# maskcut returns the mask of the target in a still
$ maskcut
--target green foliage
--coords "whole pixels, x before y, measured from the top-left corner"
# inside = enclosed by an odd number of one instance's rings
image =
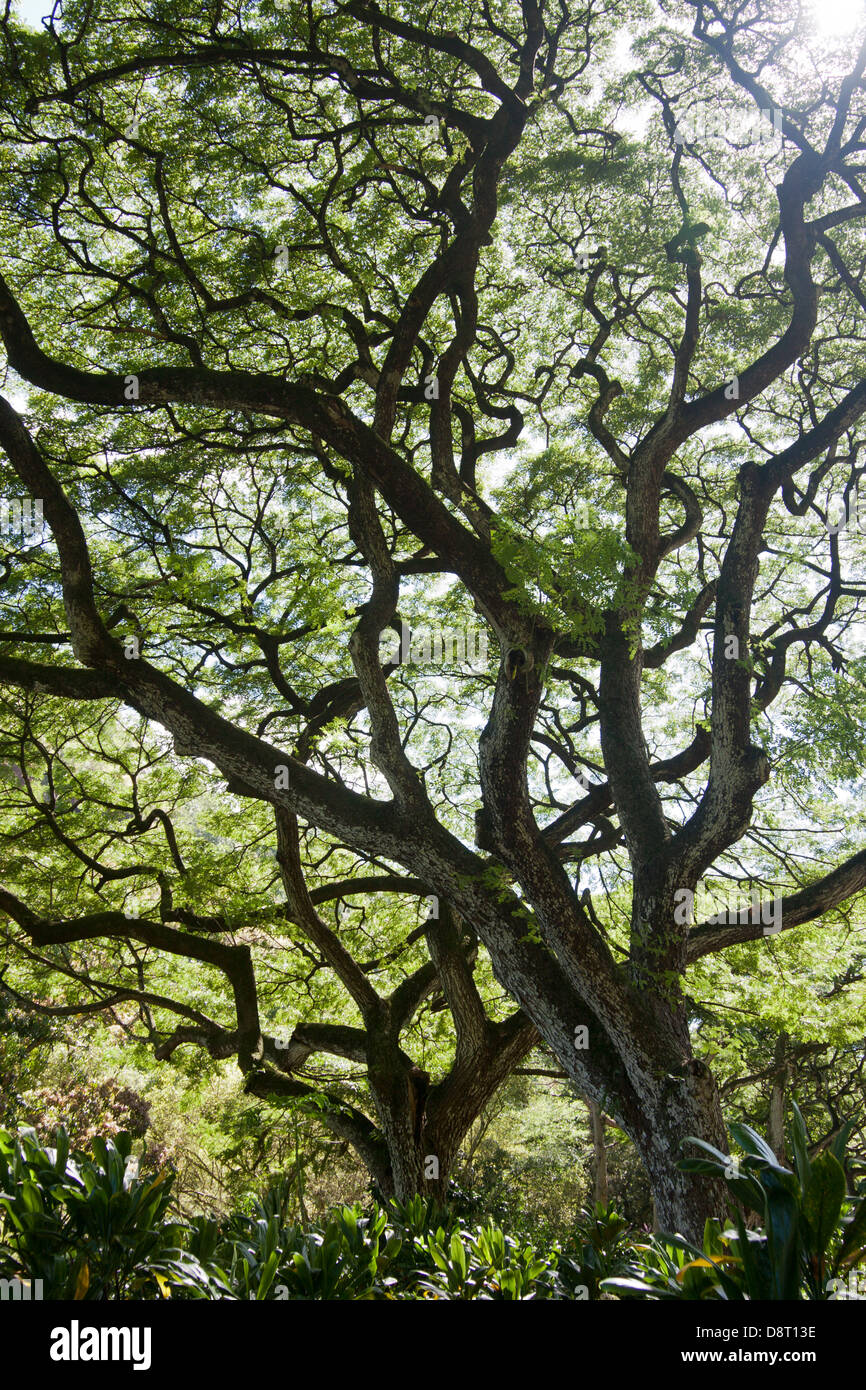
[[[844,1169],[845,1147],[853,1126],[845,1125],[831,1143],[810,1159],[808,1133],[796,1104],[789,1134],[794,1158],[793,1171],[782,1166],[768,1143],[747,1124],[731,1124],[731,1134],[744,1153],[738,1159],[699,1139],[685,1140],[702,1150],[705,1157],[685,1158],[678,1165],[682,1171],[723,1178],[731,1194],[734,1227],[723,1231],[716,1220],[707,1221],[701,1250],[678,1236],[663,1235],[639,1249],[643,1265],[640,1276],[606,1279],[602,1286],[622,1294],[664,1299],[768,1300],[773,1301],[825,1300],[834,1296],[835,1282],[842,1272],[866,1263],[866,1201],[848,1197]],[[760,1217],[760,1229],[748,1228],[742,1209]]]
[[[572,1272],[573,1282],[587,1287],[589,1298],[596,1299],[602,1294],[602,1281],[618,1276],[623,1278],[637,1267],[633,1251],[633,1234],[627,1221],[610,1205],[596,1203],[592,1209],[581,1209],[574,1233],[566,1244],[560,1262],[562,1268],[568,1267]]]
[[[92,1155],[69,1149],[67,1133],[59,1128],[56,1148],[42,1148],[32,1130],[0,1131],[0,1276],[42,1280],[45,1299],[158,1299],[164,1297],[351,1301],[406,1299],[523,1301],[597,1296],[599,1278],[612,1269],[630,1268],[622,1218],[601,1208],[581,1214],[581,1223],[566,1246],[541,1251],[489,1219],[477,1225],[421,1196],[365,1211],[359,1204],[339,1206],[322,1221],[303,1226],[287,1221],[292,1183],[283,1178],[253,1202],[251,1212],[234,1211],[222,1221],[200,1215],[184,1224],[170,1218],[172,1176],[163,1171],[150,1181],[138,1179],[130,1162],[130,1136],[94,1140]]]
[[[442,1228],[427,1236],[423,1254],[430,1259],[434,1272],[421,1276],[418,1286],[422,1292],[437,1299],[454,1300],[525,1300],[552,1296],[555,1263],[540,1257],[529,1246],[524,1246],[491,1223],[472,1234],[453,1229],[449,1238]]]
[[[523,611],[576,638],[596,636],[603,628],[602,613],[605,607],[626,606],[636,595],[626,576],[637,557],[617,531],[599,522],[576,530],[571,518],[545,528],[544,534],[528,535],[505,516],[498,521],[492,534],[492,551],[513,586],[506,592]]]
[[[387,817],[372,703],[356,699],[348,635],[370,601],[356,484],[369,462],[347,429],[342,448],[283,412],[283,397],[317,395],[323,421],[339,405],[364,423],[381,416],[373,394],[428,285],[438,285],[402,367],[391,441],[413,480],[415,502],[385,498],[389,470],[367,480],[406,622],[455,625],[492,610],[472,587],[492,556],[507,574],[500,603],[557,630],[524,775],[533,815],[544,825],[579,799],[578,769],[606,775],[599,745],[598,638],[609,619],[649,653],[640,692],[645,714],[662,712],[652,757],[680,755],[711,716],[710,605],[736,515],[739,466],[800,437],[862,373],[861,301],[818,250],[816,334],[739,419],[679,439],[657,517],[663,554],[644,595],[631,582],[645,469],[627,467],[637,445],[673,424],[672,367],[688,407],[752,361],[777,359],[795,281],[776,253],[778,190],[793,153],[723,147],[715,158],[672,149],[661,118],[707,100],[733,116],[747,103],[697,37],[637,0],[624,11],[649,20],[635,47],[640,78],[606,63],[623,15],[617,1],[564,17],[523,136],[502,162],[498,218],[463,257],[468,225],[498,196],[478,169],[496,147],[478,135],[501,101],[460,56],[376,31],[340,7],[255,3],[235,11],[150,0],[140,7],[67,0],[50,35],[4,21],[0,113],[2,273],[42,349],[82,371],[221,373],[218,399],[193,387],[139,407],[14,383],[38,453],[79,519],[91,562],[96,609],[114,637],[135,633],[163,685],[233,725],[232,751],[203,756],[131,710],[124,680],[95,702],[50,695],[49,664],[71,672],[88,644],[71,638],[60,531],[30,546],[3,536],[3,661],[17,676],[0,701],[0,801],[5,887],[46,921],[122,912],[184,942],[226,940],[249,953],[263,1033],[280,1039],[300,1021],[359,1026],[356,1004],[285,907],[268,800],[228,792],[214,769],[237,771],[250,738],[268,738],[309,765],[302,863],[311,893],[365,875],[374,859],[416,874],[417,846],[370,834]],[[750,624],[754,637],[733,668],[760,681],[785,657],[784,705],[754,711],[752,738],[771,758],[775,779],[757,794],[747,842],[730,844],[717,871],[802,884],[859,847],[866,693],[856,641],[863,605],[863,535],[843,535],[823,618],[819,587],[831,564],[821,488],[844,484],[858,457],[853,436],[770,506]],[[213,966],[127,938],[93,936],[34,951],[27,917],[0,923],[9,995],[66,1016],[106,997],[137,1066],[145,1044],[189,1083],[174,1118],[224,1162],[228,1200],[286,1166],[264,1107],[204,1112],[196,1103],[239,1027],[230,985]],[[733,947],[692,967],[696,1048],[729,1080],[775,1030],[848,1047],[852,1073],[862,1060],[863,956],[856,910],[843,922]],[[304,1158],[295,1145],[298,1228],[289,1228],[286,1204],[211,1235],[244,1296],[270,1297],[278,1276],[296,1297],[367,1297],[417,1248],[415,1237],[391,1253],[377,1217],[335,1217],[314,1231],[303,1214]],[[386,683],[404,752],[423,780],[442,830],[431,864],[453,843],[470,844],[478,801],[478,737],[493,696],[494,662],[483,673],[390,671]],[[743,1247],[741,1265],[791,1288],[806,1248],[817,1278],[838,1247],[839,1172],[820,1158],[796,1192],[776,1170],[749,1174],[767,1253]],[[500,1245],[481,1210],[456,1234],[444,1217],[425,1232],[421,1263],[444,1297],[478,1288],[534,1297],[535,1211],[499,1216],[518,1245]],[[0,996],[0,1123],[42,1114],[63,1120],[77,1145],[130,1123],[106,1095],[35,1088],[46,1025]],[[388,998],[429,961],[406,897],[343,892],[319,905],[344,949]],[[629,959],[631,864],[616,803],[563,850],[579,868],[575,890],[617,959]],[[461,34],[507,82],[524,33],[519,5],[441,2],[430,22]],[[446,351],[454,368],[445,420],[464,446],[458,483],[424,502],[437,424],[418,383]],[[775,100],[821,132],[834,84],[795,36],[792,61],[771,62]],[[306,1072],[322,1129],[348,1102],[375,1116],[364,1065],[338,1054]],[[400,1040],[440,1080],[456,1050],[442,991],[425,995]],[[847,265],[864,266],[862,219],[841,214],[839,169],[811,204]],[[615,1219],[594,1215],[572,1256],[595,1288],[621,1255]],[[655,781],[672,836],[692,817],[705,789],[706,763]],[[542,941],[531,893],[493,865],[478,892],[525,923],[524,944]],[[562,1182],[558,1221],[586,1197],[561,1181],[564,1165],[529,1154],[524,1169],[532,1198]],[[508,1007],[483,946],[472,942],[471,969],[483,1004],[498,1021]],[[471,924],[479,896],[461,853],[444,873]],[[245,42],[265,53],[289,44],[293,63],[210,61]],[[263,372],[280,383],[277,413],[259,412],[247,389]],[[705,268],[693,343],[683,265],[698,262]],[[680,1001],[681,973],[646,970],[658,1003]],[[652,93],[647,129],[636,139],[625,113]],[[366,814],[353,827],[332,808],[366,792]],[[466,552],[484,562],[455,565],[449,539],[462,517]],[[381,104],[352,95],[357,71],[381,83]],[[796,1079],[808,1119],[823,1105],[820,1085]],[[766,1099],[754,1084],[734,1102],[755,1121]],[[431,102],[444,116],[441,142],[420,127]],[[22,481],[4,455],[0,491],[17,495]],[[167,34],[189,60],[162,62]],[[761,45],[743,24],[747,68]],[[751,1037],[728,1019],[755,1018]]]
[[[201,1218],[193,1220],[190,1250],[202,1261],[217,1260],[239,1297],[260,1300],[358,1300],[408,1298],[522,1300],[567,1296],[567,1285],[558,1274],[556,1252],[543,1257],[526,1242],[505,1234],[492,1220],[474,1229],[458,1216],[417,1195],[404,1204],[393,1201],[386,1207],[375,1206],[366,1214],[359,1204],[338,1208],[325,1220],[307,1227],[283,1224],[275,1207],[279,1206],[279,1186],[266,1193],[250,1216],[234,1213],[223,1225]]]
[[[194,1220],[190,1249],[201,1259],[217,1258],[225,1266],[229,1280],[239,1297],[258,1300],[275,1299],[364,1300],[381,1294],[389,1284],[388,1269],[401,1249],[401,1240],[387,1229],[387,1215],[378,1209],[368,1218],[358,1205],[341,1207],[326,1223],[304,1230],[297,1225],[285,1225],[280,1217],[284,1209],[279,1186],[268,1191],[249,1216],[235,1212],[222,1227],[202,1219]]]
[[[700,1142],[706,1157],[682,1160],[683,1169],[723,1175],[733,1196],[763,1219],[760,1229],[748,1229],[738,1207],[730,1229],[708,1220],[701,1249],[678,1236],[663,1235],[641,1242],[613,1207],[583,1208],[567,1240],[540,1247],[489,1218],[479,1223],[459,1214],[460,1200],[445,1208],[417,1195],[405,1203],[341,1205],[320,1221],[302,1225],[288,1220],[293,1184],[287,1177],[271,1185],[247,1212],[236,1210],[221,1221],[200,1215],[183,1224],[170,1215],[172,1177],[163,1171],[150,1181],[138,1179],[130,1162],[130,1137],[94,1141],[92,1154],[69,1150],[67,1133],[59,1128],[55,1148],[42,1148],[32,1130],[0,1131],[0,1278],[41,1279],[45,1299],[239,1298],[260,1301],[355,1301],[386,1300],[503,1301],[582,1300],[604,1297],[703,1300],[823,1299],[833,1296],[834,1280],[866,1261],[866,1203],[846,1197],[843,1166],[846,1132],[812,1158],[805,1127],[797,1110],[792,1126],[794,1172],[780,1166],[765,1141],[746,1125],[732,1127],[744,1155],[738,1162]]]
[[[0,1276],[43,1280],[43,1296],[50,1299],[160,1298],[179,1290],[192,1297],[219,1297],[229,1292],[218,1270],[204,1266],[182,1247],[186,1228],[167,1218],[173,1178],[164,1170],[154,1178],[139,1178],[131,1159],[131,1137],[94,1138],[91,1155],[70,1148],[66,1131],[58,1128],[55,1148],[43,1148],[33,1130],[0,1131]]]

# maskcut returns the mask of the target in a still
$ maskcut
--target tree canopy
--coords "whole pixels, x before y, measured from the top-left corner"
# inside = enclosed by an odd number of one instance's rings
[[[4,986],[20,1004],[49,1015],[109,1013],[165,1059],[188,1044],[237,1060],[254,1095],[307,1098],[358,1150],[383,1187],[404,1195],[444,1181],[468,1123],[539,1040],[577,1087],[636,1143],[662,1223],[699,1232],[721,1189],[673,1167],[688,1134],[725,1147],[725,1125],[711,1055],[736,1045],[725,1011],[759,988],[771,1031],[827,1033],[840,1048],[862,1042],[864,846],[858,813],[864,738],[864,544],[858,504],[864,411],[866,35],[818,35],[788,0],[635,0],[340,3],[67,0],[36,32],[5,8],[0,96],[0,328],[6,364],[0,419],[3,514],[0,634]]]

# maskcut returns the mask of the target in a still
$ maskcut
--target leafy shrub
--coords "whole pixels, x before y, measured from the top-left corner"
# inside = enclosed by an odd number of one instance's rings
[[[633,1249],[634,1233],[627,1221],[611,1207],[598,1203],[590,1210],[582,1208],[574,1232],[565,1245],[559,1262],[563,1277],[574,1287],[586,1287],[588,1298],[595,1299],[603,1295],[602,1282],[615,1276],[625,1277],[638,1273],[639,1267]]]
[[[416,1195],[408,1202],[376,1206],[367,1214],[359,1205],[338,1207],[325,1221],[303,1228],[282,1223],[279,1188],[269,1190],[250,1214],[235,1213],[223,1224],[197,1217],[191,1224],[190,1251],[203,1263],[216,1262],[239,1297],[255,1299],[358,1300],[366,1299],[517,1300],[588,1297],[581,1265],[555,1248],[543,1254],[490,1221],[473,1227],[459,1214]]]
[[[629,1271],[636,1266],[629,1260],[625,1221],[609,1209],[598,1206],[591,1212],[581,1211],[579,1224],[566,1243],[552,1243],[546,1251],[540,1251],[531,1241],[506,1233],[491,1219],[473,1226],[461,1215],[440,1209],[416,1196],[410,1204],[390,1204],[396,1230],[404,1239],[404,1252],[410,1252],[415,1269],[409,1270],[406,1253],[395,1262],[395,1272],[407,1271],[400,1288],[407,1297],[498,1300],[584,1299],[598,1296],[599,1280],[606,1274]]]
[[[149,1104],[138,1092],[111,1079],[96,1082],[80,1082],[32,1089],[27,1094],[27,1117],[40,1134],[47,1134],[62,1126],[69,1136],[71,1148],[87,1149],[97,1137],[113,1137],[123,1132],[135,1138],[143,1138],[149,1127]]]
[[[848,1197],[843,1161],[851,1126],[846,1124],[830,1145],[810,1159],[808,1133],[796,1104],[791,1127],[791,1148],[794,1155],[793,1172],[782,1165],[767,1142],[746,1124],[732,1124],[729,1131],[744,1153],[739,1159],[725,1154],[700,1139],[685,1140],[703,1151],[706,1157],[683,1159],[678,1166],[684,1171],[722,1177],[731,1192],[733,1227],[723,1231],[717,1221],[706,1222],[702,1250],[677,1236],[662,1236],[637,1249],[644,1262],[640,1276],[606,1278],[601,1285],[622,1294],[656,1299],[793,1300],[823,1300],[832,1297],[840,1273],[866,1262],[866,1200]],[[759,1215],[762,1229],[747,1230],[741,1207]]]
[[[190,1252],[202,1262],[215,1261],[226,1271],[226,1278],[238,1297],[252,1299],[358,1300],[377,1297],[387,1288],[387,1271],[402,1242],[386,1231],[387,1215],[377,1210],[367,1218],[359,1206],[343,1206],[327,1221],[304,1230],[297,1225],[287,1226],[273,1209],[273,1193],[268,1193],[252,1216],[235,1212],[223,1225],[199,1217],[191,1222]]]
[[[744,1156],[736,1160],[695,1139],[702,1156],[681,1161],[684,1171],[722,1175],[733,1198],[733,1226],[708,1220],[700,1249],[678,1236],[662,1235],[637,1243],[624,1218],[609,1206],[583,1210],[567,1239],[542,1247],[489,1218],[479,1221],[465,1193],[447,1209],[417,1195],[404,1203],[342,1205],[318,1222],[292,1223],[294,1177],[285,1176],[223,1220],[199,1216],[184,1224],[170,1217],[174,1175],[163,1170],[152,1179],[138,1177],[128,1134],[93,1139],[92,1152],[70,1151],[68,1134],[59,1128],[55,1148],[43,1148],[33,1130],[0,1131],[0,1276],[41,1280],[48,1299],[140,1298],[206,1298],[352,1301],[413,1299],[511,1301],[592,1299],[603,1297],[666,1299],[820,1299],[833,1296],[834,1278],[866,1261],[866,1202],[847,1196],[843,1166],[847,1129],[829,1147],[811,1158],[803,1119],[796,1107],[792,1130],[793,1172],[781,1165],[767,1143],[747,1125],[730,1126]],[[763,1222],[761,1230],[748,1230],[741,1207],[752,1210]]]
[[[92,1154],[70,1150],[67,1132],[61,1127],[56,1133],[56,1148],[43,1148],[32,1129],[0,1130],[0,1276],[41,1280],[43,1297],[54,1299],[154,1298],[170,1295],[175,1288],[197,1297],[219,1296],[230,1293],[218,1270],[205,1267],[182,1247],[187,1228],[167,1219],[173,1177],[162,1170],[154,1179],[139,1178],[131,1156],[131,1137],[121,1133],[114,1139],[93,1139]]]

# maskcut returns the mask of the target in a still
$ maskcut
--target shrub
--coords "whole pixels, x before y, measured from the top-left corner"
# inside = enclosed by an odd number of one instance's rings
[[[93,1141],[91,1154],[70,1150],[67,1132],[61,1127],[56,1133],[56,1148],[43,1148],[32,1129],[0,1130],[0,1276],[42,1280],[43,1298],[56,1299],[157,1298],[179,1289],[195,1297],[221,1296],[231,1293],[217,1268],[206,1268],[182,1247],[187,1228],[167,1219],[173,1177],[164,1170],[152,1179],[139,1178],[131,1154],[131,1138],[125,1134]]]
[[[681,1161],[684,1171],[722,1175],[733,1198],[731,1227],[708,1221],[701,1249],[673,1234],[637,1242],[623,1217],[610,1206],[583,1210],[566,1240],[539,1245],[487,1216],[482,1220],[464,1192],[447,1208],[417,1196],[404,1203],[341,1205],[321,1220],[301,1225],[287,1219],[294,1206],[294,1177],[288,1174],[222,1220],[199,1216],[181,1223],[170,1215],[174,1175],[164,1170],[149,1180],[138,1175],[128,1134],[93,1139],[92,1152],[70,1151],[68,1134],[60,1127],[54,1148],[43,1148],[33,1130],[0,1131],[0,1276],[41,1280],[47,1299],[204,1298],[353,1301],[407,1299],[511,1301],[619,1298],[755,1300],[834,1298],[841,1275],[866,1261],[866,1202],[847,1196],[843,1165],[847,1129],[826,1149],[811,1157],[803,1119],[796,1107],[792,1129],[793,1171],[783,1167],[764,1140],[745,1124],[730,1127],[744,1155],[737,1160],[693,1139],[702,1156]],[[762,1229],[747,1230],[743,1207],[761,1218]]]
[[[866,1261],[866,1201],[848,1197],[843,1162],[851,1126],[846,1124],[831,1144],[810,1159],[808,1134],[800,1111],[795,1104],[791,1132],[793,1171],[783,1167],[767,1142],[746,1124],[730,1125],[731,1134],[744,1153],[737,1159],[694,1137],[684,1141],[702,1150],[705,1156],[683,1159],[678,1166],[684,1171],[724,1178],[733,1199],[731,1206],[734,1227],[722,1231],[718,1221],[707,1222],[701,1250],[677,1236],[662,1236],[637,1249],[644,1259],[641,1275],[605,1279],[601,1286],[625,1295],[657,1299],[794,1300],[824,1300],[834,1296],[840,1274]],[[760,1230],[747,1230],[742,1207],[756,1213],[762,1222]]]

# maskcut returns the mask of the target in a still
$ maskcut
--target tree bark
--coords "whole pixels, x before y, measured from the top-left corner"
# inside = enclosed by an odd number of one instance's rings
[[[768,1142],[782,1165],[787,1162],[784,1130],[785,1110],[785,1093],[790,1073],[790,1065],[787,1059],[787,1049],[790,1037],[783,1030],[778,1036],[774,1052],[774,1071],[771,1086],[768,1122]]]
[[[608,1185],[607,1160],[604,1131],[604,1120],[601,1110],[595,1102],[590,1100],[589,1105],[594,1161],[594,1199],[596,1204],[608,1205]]]
[[[649,1122],[644,1132],[633,1136],[652,1187],[657,1226],[662,1233],[682,1235],[700,1246],[707,1218],[724,1217],[729,1201],[724,1181],[682,1173],[676,1165],[678,1157],[696,1156],[698,1151],[682,1142],[689,1136],[699,1137],[727,1152],[728,1144],[715,1084],[709,1071],[700,1061],[694,1060],[680,1077],[669,1077],[655,1094],[646,1096],[645,1107]]]

